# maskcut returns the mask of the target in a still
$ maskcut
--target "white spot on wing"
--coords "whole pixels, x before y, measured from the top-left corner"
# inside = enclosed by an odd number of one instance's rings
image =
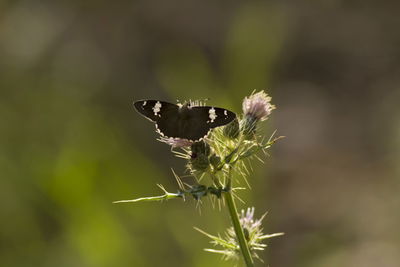
[[[152,107],[155,116],[157,116],[158,112],[159,113],[162,106],[162,105],[158,100],[153,108]]]
[[[162,131],[158,128],[158,124],[157,123],[155,124],[156,128],[156,132],[160,134],[160,135],[164,137],[165,136],[163,132],[160,132]]]
[[[209,117],[211,121],[211,123],[214,122],[214,121],[217,117],[216,112],[215,114],[215,109],[212,107],[213,108],[209,109]]]
[[[227,116],[227,110],[224,110],[224,115]]]
[[[147,102],[148,101],[144,101],[142,105],[142,106],[146,106]]]

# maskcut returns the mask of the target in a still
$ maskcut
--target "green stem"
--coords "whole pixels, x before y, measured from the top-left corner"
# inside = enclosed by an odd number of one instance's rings
[[[231,189],[229,188],[230,189],[226,191],[224,195],[230,215],[232,222],[233,227],[235,231],[240,248],[245,262],[247,267],[253,267],[254,265],[253,259],[252,259],[250,251],[241,225],[240,222],[237,210],[233,197]]]

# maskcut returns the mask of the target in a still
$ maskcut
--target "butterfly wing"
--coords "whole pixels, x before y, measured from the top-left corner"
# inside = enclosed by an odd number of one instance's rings
[[[197,112],[196,110],[200,110],[203,112],[203,116],[208,118],[207,124],[208,123],[211,129],[212,128],[213,128],[226,125],[228,124],[236,118],[236,114],[233,112],[226,109],[215,107],[205,106],[203,107],[194,107],[193,109]],[[214,119],[212,119],[212,114],[214,114]]]
[[[156,122],[160,120],[162,114],[170,112],[177,112],[178,108],[178,106],[174,104],[162,101],[154,100],[138,100],[140,101],[135,101],[133,104],[137,112],[139,113],[146,118],[154,122]]]
[[[162,135],[168,137],[179,137],[177,130],[179,129],[178,125],[179,121],[179,108],[177,105],[167,102],[155,100],[142,100],[134,102],[134,106],[137,111],[146,118],[156,123],[156,127],[158,132]]]
[[[176,105],[173,106],[175,107],[169,107],[163,110],[163,112],[156,122],[156,127],[159,133],[164,136],[167,137],[180,138],[184,138],[186,137],[180,135],[179,129],[180,119],[180,108]]]
[[[192,140],[198,140],[205,137],[211,129],[228,124],[236,118],[236,114],[226,109],[206,106],[196,106],[198,107],[193,107],[187,110],[187,114],[186,119],[180,120],[179,125],[179,129],[180,135],[187,139]]]

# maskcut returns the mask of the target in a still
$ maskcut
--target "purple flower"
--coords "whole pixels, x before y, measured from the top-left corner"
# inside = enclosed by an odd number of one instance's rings
[[[194,142],[187,139],[178,138],[168,137],[161,137],[158,140],[172,146],[173,147],[187,147],[192,145],[193,143]]]
[[[267,246],[264,242],[264,240],[274,237],[283,235],[283,233],[263,234],[262,221],[266,215],[265,214],[259,219],[254,218],[254,207],[246,210],[242,210],[239,218],[248,246],[253,258],[257,258],[261,260],[258,255],[258,251],[264,250]],[[204,234],[212,239],[211,243],[219,246],[223,249],[205,249],[206,251],[214,253],[222,254],[225,259],[239,259],[240,255],[240,245],[237,238],[236,233],[233,227],[229,227],[226,232],[225,237],[211,235],[197,228],[195,229]]]
[[[264,217],[264,216],[260,219],[254,219],[254,215],[255,209],[253,206],[252,208],[248,208],[246,211],[244,210],[241,211],[240,220],[240,222],[243,228],[247,229],[248,231],[252,231],[257,229],[257,228],[261,227],[261,222]]]
[[[256,120],[262,120],[260,121],[266,120],[272,111],[276,107],[270,103],[271,99],[264,91],[261,91],[244,98],[242,106],[245,117],[249,116]]]

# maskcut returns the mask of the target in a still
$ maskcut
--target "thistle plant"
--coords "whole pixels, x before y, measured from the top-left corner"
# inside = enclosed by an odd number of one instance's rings
[[[235,200],[241,200],[238,195],[239,189],[250,188],[249,178],[251,162],[256,159],[262,161],[259,155],[268,155],[267,151],[280,137],[274,137],[274,133],[269,139],[264,138],[258,131],[258,126],[260,122],[267,120],[275,106],[271,104],[271,99],[263,90],[244,98],[242,105],[243,114],[237,117],[225,126],[215,128],[201,140],[193,141],[187,139],[161,136],[158,140],[171,146],[171,150],[176,156],[186,160],[187,173],[195,178],[194,183],[190,184],[182,181],[181,177],[172,171],[179,187],[175,193],[168,192],[160,183],[159,188],[164,192],[161,196],[145,197],[129,200],[121,200],[113,203],[152,201],[160,201],[178,198],[185,199],[192,196],[198,202],[205,198],[211,198],[226,207],[230,215],[232,226],[227,229],[224,236],[215,236],[197,228],[194,228],[209,237],[213,245],[218,246],[218,249],[205,249],[206,251],[223,255],[223,259],[238,259],[242,257],[247,267],[254,266],[254,258],[260,259],[257,252],[266,248],[263,240],[280,235],[284,233],[264,234],[261,224],[265,214],[259,219],[254,218],[255,208],[249,208],[238,213]],[[213,108],[209,109],[211,122],[215,120],[217,116]],[[157,102],[153,109],[156,116],[162,105]],[[146,101],[140,103],[145,106]],[[238,180],[233,177],[240,177]]]

